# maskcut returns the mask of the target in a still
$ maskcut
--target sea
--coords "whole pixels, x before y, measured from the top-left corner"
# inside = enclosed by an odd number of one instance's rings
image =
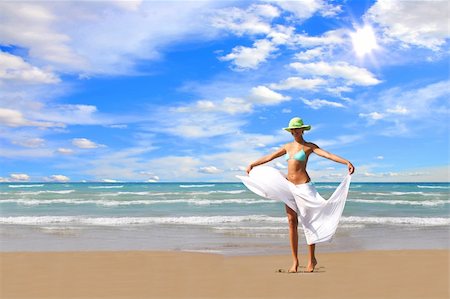
[[[237,182],[229,183],[9,183],[0,183],[0,252],[34,251],[113,251],[134,250],[206,252],[227,255],[251,255],[290,254],[287,219],[283,203],[259,197]],[[368,250],[424,249],[450,249],[450,183],[365,183],[353,182],[337,232],[331,241],[316,245],[318,252],[342,252]],[[328,198],[339,183],[315,183],[317,189],[324,198]],[[304,233],[299,229],[300,252],[306,252]]]

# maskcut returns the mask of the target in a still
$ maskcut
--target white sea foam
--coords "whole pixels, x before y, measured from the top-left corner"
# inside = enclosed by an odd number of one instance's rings
[[[393,192],[363,192],[360,194],[368,195],[387,196],[394,196],[413,195],[432,196],[440,196],[440,194],[433,193],[419,192],[415,191],[407,192],[401,192],[395,191]]]
[[[230,230],[234,231],[235,230],[254,231],[287,231],[288,227],[286,226],[228,226],[230,227],[224,226],[217,226],[212,228],[221,231],[226,231]]]
[[[450,186],[435,186],[421,185],[417,185],[418,188],[436,189],[450,189]]]
[[[341,223],[354,224],[369,224],[392,225],[403,225],[420,226],[418,227],[427,226],[446,226],[450,225],[450,218],[430,217],[368,217],[352,216],[347,217],[341,217]]]
[[[41,190],[43,191],[27,192],[28,191],[20,192],[16,193],[16,194],[21,195],[31,195],[48,194],[69,194],[75,192],[75,190]]]
[[[42,187],[45,185],[41,184],[28,184],[24,185],[8,185],[9,188],[29,188],[38,187]]]
[[[0,224],[19,225],[35,225],[39,226],[58,225],[67,225],[120,226],[150,225],[159,224],[190,225],[210,225],[214,227],[218,225],[230,225],[243,223],[260,224],[287,224],[287,217],[274,217],[263,215],[247,215],[245,216],[194,216],[172,217],[94,217],[72,216],[30,216],[0,217]],[[450,218],[426,217],[370,217],[348,216],[341,219],[341,225],[365,225],[369,224],[388,225],[407,225],[411,227],[444,226],[450,226]]]
[[[316,189],[335,189],[337,188],[337,184],[336,186],[324,185],[315,185]]]
[[[214,184],[194,184],[192,185],[179,185],[179,187],[184,188],[200,188],[209,187],[213,187],[216,185]]]
[[[87,188],[94,189],[111,189],[122,188],[125,186],[121,185],[110,185],[106,186],[90,186]]]
[[[402,200],[376,200],[356,199],[350,199],[347,201],[352,202],[371,204],[380,204],[399,205],[403,205],[424,206],[438,206],[448,204],[450,204],[450,200],[426,200],[422,201]]]
[[[217,193],[228,194],[238,194],[243,193],[248,191],[246,190],[233,190],[227,191],[219,190],[215,190],[213,191],[195,192],[184,193],[182,194],[200,195],[208,195]]]
[[[242,204],[246,205],[270,203],[278,203],[274,200],[248,199],[243,198],[239,199],[220,199],[216,200],[202,199],[182,199],[160,200],[105,200],[95,200],[77,199],[71,198],[73,199],[4,199],[0,200],[0,203],[14,203],[22,205],[40,205],[63,204],[79,205],[86,204],[93,204],[103,206],[108,206],[112,207],[117,206],[144,205],[167,204],[171,204],[184,203],[194,205],[210,205],[233,204]]]
[[[5,217],[0,217],[0,224],[21,225],[36,225],[40,226],[44,225],[83,225],[106,226],[118,226],[141,225],[164,224],[187,225],[212,225],[227,224],[251,222],[256,223],[287,223],[286,217],[272,217],[264,215],[248,215],[246,216],[196,216],[174,217],[94,217],[72,216],[27,216]]]

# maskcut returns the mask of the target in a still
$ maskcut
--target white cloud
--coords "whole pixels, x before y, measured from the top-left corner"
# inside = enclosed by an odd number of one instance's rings
[[[203,167],[199,168],[199,172],[209,174],[213,174],[222,173],[223,171],[223,170],[216,168],[218,167],[212,166],[205,166],[207,167]]]
[[[239,70],[250,69],[255,69],[262,63],[266,61],[270,54],[277,50],[277,49],[271,41],[265,39],[254,41],[253,47],[249,47],[239,46],[233,48],[232,52],[220,58],[220,60],[227,61],[231,61],[234,66]]]
[[[275,147],[270,149],[272,151],[278,150],[281,145],[282,144],[288,141],[292,138],[290,134],[280,128],[275,134],[259,134],[241,133],[230,136],[225,140],[223,147],[232,152],[241,151],[244,149],[248,151],[258,151],[262,148],[275,145]]]
[[[270,84],[269,87],[275,90],[290,90],[288,89],[312,90],[316,89],[319,86],[326,83],[326,81],[320,78],[308,79],[306,79],[298,77],[290,77],[286,79],[277,84]]]
[[[278,16],[279,12],[277,8],[268,4],[253,4],[246,9],[242,9],[234,7],[217,10],[211,19],[211,22],[214,27],[230,31],[239,36],[246,34],[254,35],[255,34],[265,34],[269,33],[271,29],[270,20]]]
[[[182,3],[175,1],[156,1],[130,2],[126,1],[76,2],[63,1],[57,2],[40,1],[31,3],[21,2],[0,2],[0,17],[2,21],[2,27],[0,31],[0,39],[5,44],[15,45],[27,49],[30,61],[37,66],[50,64],[53,70],[59,72],[79,73],[88,75],[97,74],[133,74],[136,60],[158,59],[162,56],[159,51],[167,45],[175,43],[188,36],[192,39],[211,39],[217,34],[216,30],[205,25],[206,15],[210,9],[222,5],[214,1],[190,1]]]
[[[281,25],[278,24],[273,27],[271,31],[267,36],[268,39],[275,45],[294,45],[295,28],[290,26],[290,27],[285,26]]]
[[[345,42],[345,36],[347,33],[347,31],[343,29],[339,29],[335,30],[331,30],[326,32],[320,36],[310,36],[303,34],[298,34],[294,36],[292,42],[304,47],[308,47],[325,46],[329,47],[330,46],[342,44]],[[314,54],[319,54],[317,53],[309,52],[309,55]]]
[[[393,108],[389,108],[385,111],[392,114],[406,114],[410,111],[408,109],[402,106],[398,105],[397,105]]]
[[[333,139],[322,139],[314,140],[313,143],[314,143],[320,147],[332,147],[338,145],[340,146],[343,145],[352,143],[363,138],[363,135],[357,134],[353,134],[355,135],[340,135]]]
[[[324,51],[322,47],[318,47],[311,49],[298,53],[295,55],[295,59],[302,61],[310,61],[323,56],[324,54],[323,50]]]
[[[50,149],[38,147],[39,148],[25,148],[27,149],[10,148],[3,146],[1,147],[0,148],[0,157],[12,158],[16,159],[21,158],[34,158],[32,159],[46,158],[53,157],[54,155],[54,151],[50,150]]]
[[[378,160],[383,160],[384,158],[384,156],[380,156],[382,155],[378,156],[375,158]]]
[[[193,105],[175,108],[176,111],[181,112],[221,112],[230,114],[247,113],[252,111],[252,105],[244,100],[239,98],[235,98],[227,97],[221,102],[217,102],[206,100],[201,100],[196,102]]]
[[[407,45],[412,45],[427,48],[436,51],[441,49],[450,36],[449,26],[448,28],[449,8],[448,1],[411,1],[389,0],[378,0],[366,13],[365,18],[370,21],[378,24],[382,29],[387,37],[393,39],[397,40]]]
[[[75,152],[71,149],[65,148],[58,148],[56,152],[60,154],[66,155],[70,155],[74,153]]]
[[[372,101],[365,99],[360,99],[358,104],[363,112],[359,113],[359,117],[366,118],[371,125],[376,121],[381,121],[385,122],[383,130],[383,134],[392,135],[398,135],[408,133],[413,126],[416,133],[420,128],[434,127],[437,130],[443,129],[442,123],[448,122],[448,115],[449,111],[448,104],[448,100],[450,97],[450,82],[446,80],[419,87],[415,83],[413,87],[410,86],[391,88],[372,96],[378,100]],[[387,124],[391,124],[390,128]]]
[[[296,18],[303,20],[307,19],[318,13],[324,16],[334,16],[341,12],[340,6],[335,6],[330,4],[323,0],[289,0],[288,1],[282,0],[268,0],[266,1],[274,3],[280,6],[284,10],[293,13]]]
[[[15,173],[11,173],[13,174],[10,174],[10,180],[13,181],[28,181],[30,178],[30,176],[26,174]]]
[[[57,6],[52,6],[50,3],[0,2],[0,15],[2,19],[2,30],[0,30],[0,39],[4,44],[8,44],[20,46],[29,49],[30,58],[51,63],[58,65],[60,64],[76,68],[87,63],[77,54],[68,45],[71,39],[69,35],[59,32],[54,25],[57,20],[65,15],[64,9],[69,8],[67,4],[62,4],[62,10],[59,15],[55,12]],[[79,28],[80,24],[79,22],[76,27]]]
[[[66,182],[70,181],[70,178],[64,175],[54,175],[50,176],[51,177],[47,179],[50,181],[57,182]]]
[[[366,69],[355,66],[342,61],[331,64],[326,62],[322,62],[312,63],[306,63],[294,62],[289,65],[296,70],[301,74],[308,75],[314,75],[337,78],[341,78],[346,80],[348,84],[355,85],[361,85],[366,86],[379,84],[381,81],[376,78],[373,74]]]
[[[45,71],[37,67],[33,66],[26,62],[21,57],[0,51],[0,84],[17,83],[17,82],[24,83],[42,83],[44,84],[59,83],[60,79],[56,75],[49,71]]]
[[[289,101],[291,98],[288,96],[283,96],[283,95],[272,90],[267,87],[263,86],[252,87],[251,92],[249,98],[253,103],[261,105],[275,105],[285,101]]]
[[[60,123],[56,123],[30,120],[24,117],[24,115],[19,111],[11,109],[0,108],[0,123],[9,127],[22,127],[26,126],[39,127],[47,128],[48,127],[64,127],[64,125]]]
[[[77,147],[83,149],[92,149],[102,147],[104,147],[104,145],[98,144],[88,139],[84,138],[76,138],[72,139],[72,144]]]
[[[341,103],[331,101],[320,99],[316,99],[312,100],[302,99],[302,100],[305,104],[313,109],[319,109],[323,107],[329,107],[340,108],[344,108],[345,106]]]
[[[235,134],[240,131],[240,127],[246,123],[238,114],[231,114],[220,111],[215,112],[202,110],[195,111],[191,108],[179,111],[179,107],[174,108],[168,107],[169,108],[162,107],[151,112],[153,116],[149,117],[148,123],[142,125],[143,129],[150,132],[163,133],[187,139],[207,138],[231,134]],[[159,116],[164,114],[164,119]]]
[[[361,117],[373,120],[379,120],[385,118],[385,115],[381,113],[377,112],[371,112],[369,113],[361,113],[360,112],[359,117]]]
[[[41,138],[28,138],[30,139],[13,140],[12,143],[18,145],[25,147],[34,148],[36,148],[42,146],[45,142],[45,140]]]
[[[156,176],[152,176],[146,180],[148,181],[146,182],[158,182],[160,180],[159,176],[154,175]]]
[[[108,120],[108,116],[102,115],[97,114],[97,107],[92,105],[72,104],[65,104],[63,105],[42,105],[37,109],[30,109],[28,113],[34,118],[47,121],[62,123],[66,125],[107,125],[115,121],[115,117],[111,116]]]

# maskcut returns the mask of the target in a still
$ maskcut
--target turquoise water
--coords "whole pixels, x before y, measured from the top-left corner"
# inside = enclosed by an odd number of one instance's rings
[[[288,233],[284,205],[279,202],[261,198],[249,191],[241,183],[0,183],[0,199],[1,251],[43,250],[180,250],[205,251],[232,254],[288,252]],[[450,183],[352,183],[343,216],[333,242],[320,245],[326,250],[334,251],[340,250],[415,248],[449,248],[450,210]],[[316,183],[316,188],[326,199],[339,184],[329,183]]]

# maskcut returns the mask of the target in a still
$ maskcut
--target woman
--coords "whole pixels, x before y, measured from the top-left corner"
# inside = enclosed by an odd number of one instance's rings
[[[350,181],[349,177],[355,170],[354,166],[347,160],[326,151],[314,144],[303,140],[303,131],[310,130],[311,126],[304,124],[301,118],[296,117],[290,120],[288,128],[283,128],[290,132],[294,138],[294,141],[286,144],[275,152],[259,159],[248,166],[247,172],[250,176],[248,179],[241,178],[250,189],[263,196],[282,200],[286,202],[286,210],[289,223],[289,231],[290,241],[293,259],[293,264],[288,272],[297,272],[299,264],[298,257],[298,216],[300,216],[307,240],[309,236],[312,243],[308,242],[309,252],[309,259],[306,271],[313,272],[317,262],[315,255],[315,243],[325,241],[331,238],[335,231],[344,207]],[[308,159],[312,153],[342,164],[347,164],[349,175],[332,196],[327,202],[319,196],[314,187],[310,182],[311,180],[306,170]],[[257,166],[266,163],[284,155],[288,165],[288,169],[287,180],[293,184],[288,184],[283,189],[289,188],[294,200],[288,200],[286,194],[281,199],[279,194],[271,197],[266,194],[264,190],[269,184],[275,184],[276,179],[269,178],[272,174],[264,174],[250,181],[252,169]],[[334,226],[330,228],[323,224],[333,217],[334,213]],[[253,189],[257,184],[261,191],[258,192]],[[322,232],[324,226],[327,232]],[[313,235],[322,235],[323,237]]]

